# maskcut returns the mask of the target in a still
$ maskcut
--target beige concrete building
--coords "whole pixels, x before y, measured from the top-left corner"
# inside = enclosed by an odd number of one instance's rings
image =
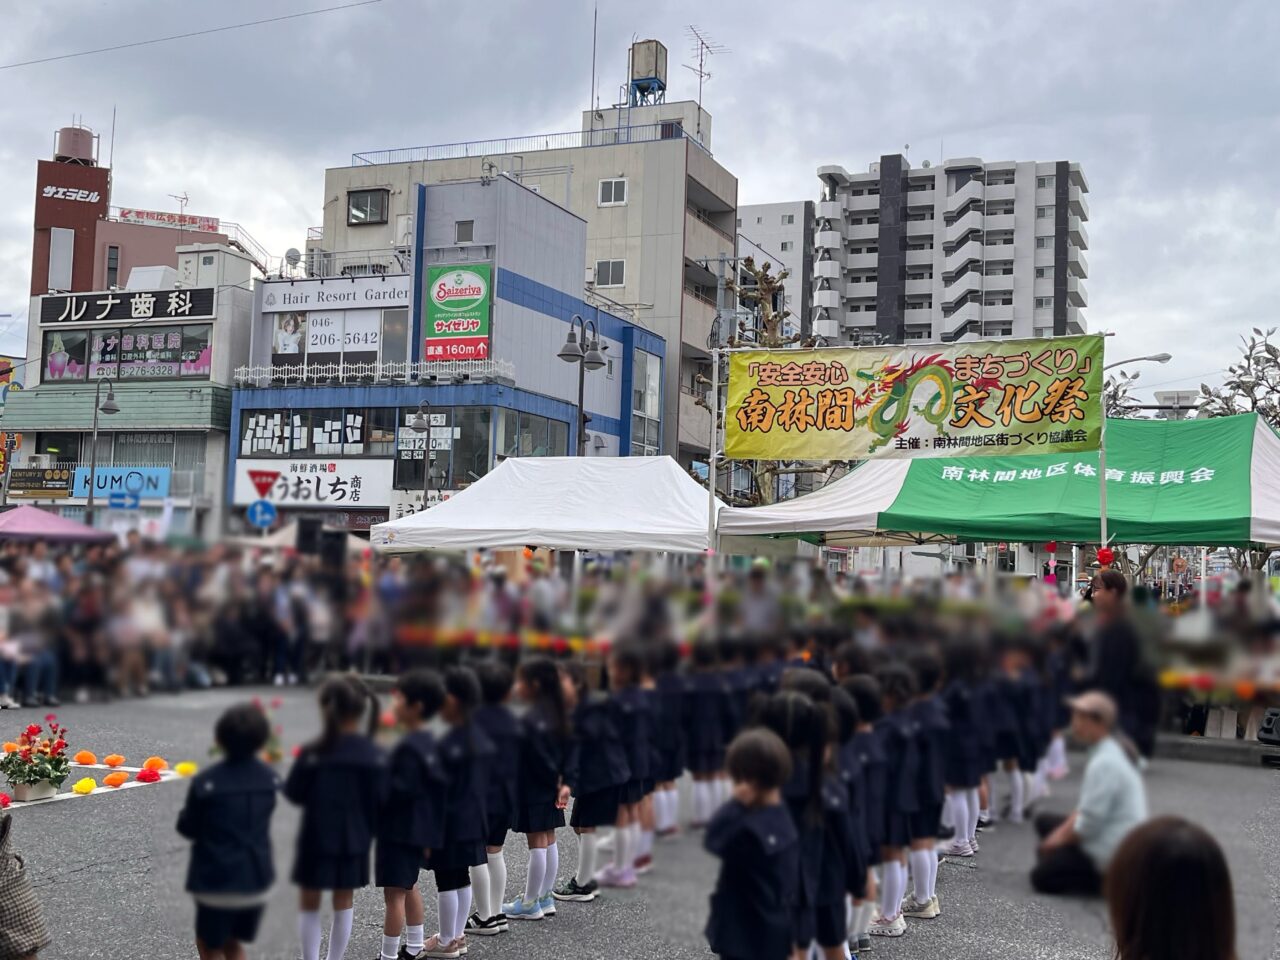
[[[736,177],[711,156],[711,116],[695,102],[665,102],[665,49],[651,40],[635,46],[629,94],[620,106],[584,111],[579,131],[507,139],[355,153],[349,166],[326,170],[323,226],[308,238],[306,265],[311,275],[332,275],[325,262],[348,262],[353,251],[384,251],[389,270],[397,271],[412,244],[414,186],[506,174],[561,204],[588,222],[584,275],[588,303],[597,297],[603,310],[624,307],[631,320],[665,338],[668,345],[663,377],[663,450],[686,464],[706,458],[710,436],[710,415],[695,403],[697,374],[707,368],[709,339],[716,314],[717,258],[734,256],[738,186]],[[456,243],[470,242],[470,223],[456,223]]]

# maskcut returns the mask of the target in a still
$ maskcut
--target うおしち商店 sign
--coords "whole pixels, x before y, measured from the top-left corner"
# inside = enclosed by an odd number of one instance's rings
[[[1102,425],[1103,339],[1099,336],[862,348],[746,351],[730,355],[724,454],[732,459],[845,460],[890,457],[902,458],[1009,455],[1093,450],[1099,446]]]
[[[427,361],[487,359],[490,354],[491,265],[482,263],[462,266],[433,266],[428,269],[424,295],[423,320],[424,349],[422,358]]]

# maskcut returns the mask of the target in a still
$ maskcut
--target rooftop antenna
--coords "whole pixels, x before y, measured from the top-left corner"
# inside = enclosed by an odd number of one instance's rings
[[[597,40],[598,30],[598,4],[596,4],[593,11],[593,32],[591,78],[591,86],[588,105],[589,110],[598,111],[598,99],[596,89]]]
[[[179,236],[177,245],[181,247],[184,243],[184,231],[185,207],[190,200],[185,189],[183,195],[178,195],[170,194],[169,196],[178,201],[180,208],[180,215],[178,225]]]
[[[733,52],[729,48],[711,38],[707,32],[696,25],[692,24],[686,26],[686,35],[691,45],[690,56],[698,61],[696,66],[685,64],[685,68],[690,70],[699,78],[697,103],[699,109],[697,125],[698,138],[701,142],[701,105],[704,82],[710,79],[712,75],[707,68],[708,59],[713,55]]]

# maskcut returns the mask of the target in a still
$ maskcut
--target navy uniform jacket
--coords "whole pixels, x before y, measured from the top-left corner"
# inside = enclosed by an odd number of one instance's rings
[[[565,766],[564,779],[576,797],[580,797],[626,783],[631,777],[620,735],[614,722],[609,698],[600,694],[593,694],[581,700],[575,709],[573,721],[573,730]]]
[[[729,695],[730,709],[730,725],[727,732],[727,740],[731,740],[747,723],[751,699],[757,689],[757,678],[754,670],[748,667],[736,667],[725,671],[724,676]]]
[[[823,820],[824,838],[816,899],[819,905],[843,904],[854,880],[858,882],[857,890],[865,891],[866,864],[854,834],[850,812],[848,791],[839,775],[827,774],[823,786]]]
[[[944,769],[947,786],[969,788],[977,786],[986,768],[984,761],[985,753],[981,739],[982,735],[978,713],[981,703],[972,688],[965,682],[951,681],[941,695],[947,711],[949,724],[944,740]]]
[[[518,795],[520,804],[526,806],[555,802],[564,771],[568,745],[565,737],[556,727],[555,721],[546,709],[538,705],[533,705],[519,715],[520,750]]]
[[[791,908],[796,899],[796,880],[799,870],[798,835],[787,809],[781,805],[751,809],[732,799],[719,808],[708,824],[704,839],[705,848],[721,860],[719,875],[711,899],[706,934],[710,948],[718,955],[763,960],[783,960],[792,954]]]
[[[1063,730],[1070,725],[1070,710],[1065,701],[1073,693],[1069,650],[1059,649],[1049,652],[1046,665],[1049,676],[1049,687],[1045,707],[1051,731]]]
[[[692,673],[689,677],[689,692],[685,700],[685,737],[690,760],[696,764],[698,757],[714,757],[724,750],[729,740],[728,734],[732,711],[728,689],[722,674],[712,671]]]
[[[823,868],[823,851],[826,841],[825,817],[816,818],[810,814],[809,798],[810,794],[809,776],[806,763],[794,757],[792,776],[782,789],[783,799],[791,815],[798,837],[800,861],[796,903],[804,907],[812,907],[819,903],[819,889]]]
[[[945,774],[946,742],[949,724],[944,705],[939,697],[931,695],[915,701],[905,709],[911,719],[920,755],[918,790],[922,807],[943,805],[945,799],[946,778]]]
[[[408,732],[391,752],[388,761],[388,779],[387,794],[378,825],[378,839],[418,848],[423,850],[443,847],[447,779],[434,734],[424,729]]]
[[[863,867],[862,881],[865,885],[865,867],[872,862],[872,845],[867,825],[868,803],[868,788],[867,775],[870,764],[870,758],[865,762],[855,735],[841,746],[837,755],[837,770],[848,796],[849,817],[853,840]]]
[[[646,692],[636,686],[617,690],[612,694],[613,715],[624,749],[632,780],[645,780],[651,776],[650,752],[651,728],[652,717]]]
[[[875,723],[874,728],[881,741],[886,760],[886,817],[892,814],[910,814],[920,811],[922,799],[919,792],[920,758],[917,741],[913,733],[913,722],[904,709],[885,716]]]
[[[477,706],[472,715],[474,723],[493,742],[494,752],[490,762],[486,803],[486,810],[490,818],[500,823],[512,819],[518,800],[518,786],[520,743],[520,731],[515,716],[507,706],[498,704]]]
[[[302,822],[298,838],[298,849],[306,848],[321,856],[367,856],[373,839],[380,809],[384,800],[387,770],[384,752],[367,737],[352,733],[341,735],[332,748],[323,752],[314,747],[305,747],[289,772],[284,788],[285,797],[302,808]]]
[[[267,890],[274,881],[270,825],[280,783],[274,771],[256,758],[221,762],[200,773],[191,781],[186,802],[178,817],[177,831],[193,843],[186,883],[186,890],[193,893],[225,893],[250,894]]]
[[[483,842],[487,835],[488,825],[485,803],[495,749],[493,741],[471,720],[449,728],[439,740],[439,751],[447,780],[443,846]]]
[[[684,727],[685,705],[689,689],[688,681],[683,675],[673,672],[658,674],[655,680],[657,699],[659,705],[657,727],[654,738],[654,742],[663,759],[662,766],[677,771],[684,769],[687,757]]]
[[[857,731],[850,742],[861,768],[865,787],[865,829],[872,862],[879,862],[879,849],[883,845],[888,771],[884,748],[875,730]]]
[[[786,664],[780,660],[772,660],[758,666],[757,670],[758,682],[758,689],[769,696],[775,693],[780,689],[782,676],[786,668]]]

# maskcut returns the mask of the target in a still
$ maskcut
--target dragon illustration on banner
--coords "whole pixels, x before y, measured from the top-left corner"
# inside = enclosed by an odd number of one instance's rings
[[[907,366],[887,361],[876,367],[856,370],[855,377],[868,383],[867,387],[856,396],[854,402],[855,409],[869,408],[865,416],[858,418],[858,425],[865,425],[878,436],[869,449],[873,451],[886,445],[909,428],[911,413],[918,413],[937,429],[939,435],[946,435],[945,425],[950,416],[954,397],[953,374],[950,362],[936,354],[923,358],[914,358]],[[936,388],[919,407],[911,407],[917,388],[926,384]]]

